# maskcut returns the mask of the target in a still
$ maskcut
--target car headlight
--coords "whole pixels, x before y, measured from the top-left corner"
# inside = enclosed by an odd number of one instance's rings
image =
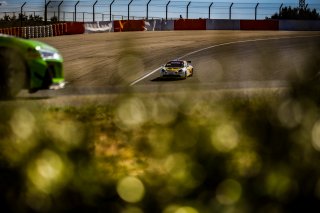
[[[181,72],[179,73],[183,72],[183,69],[181,69],[177,72]]]
[[[58,52],[50,50],[42,49],[38,46],[37,45],[36,49],[40,54],[43,59],[48,59],[61,60],[62,58],[60,54]]]

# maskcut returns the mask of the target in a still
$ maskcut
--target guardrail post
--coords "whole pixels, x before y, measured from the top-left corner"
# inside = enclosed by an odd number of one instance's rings
[[[61,1],[58,6],[58,21],[60,21],[60,6],[62,5],[63,1]]]
[[[211,8],[213,4],[213,1],[209,6],[209,10],[208,19],[212,18],[211,17]]]
[[[231,13],[232,7],[234,3],[231,3],[230,7],[229,8],[229,18],[231,21]]]
[[[25,1],[21,7],[20,20],[20,27],[22,27],[23,17],[23,8],[26,4],[26,3]]]
[[[80,1],[77,1],[77,2],[74,7],[74,12],[75,10],[74,15],[74,22],[76,22],[77,16],[77,5],[78,5]]]
[[[97,4],[98,0],[96,0],[94,4],[93,5],[93,22],[95,22],[95,5]]]
[[[190,0],[187,6],[186,17],[188,20],[189,7],[189,6],[191,3],[191,2]]]
[[[168,17],[168,7],[171,1],[167,1],[169,2],[166,4],[166,21]]]
[[[255,20],[257,20],[257,10],[259,3],[257,3],[255,7]]]
[[[132,0],[131,0],[128,5],[128,21],[130,18],[130,4],[134,1]]]
[[[146,7],[146,20],[148,20],[148,17],[149,5],[152,0],[149,0]]]

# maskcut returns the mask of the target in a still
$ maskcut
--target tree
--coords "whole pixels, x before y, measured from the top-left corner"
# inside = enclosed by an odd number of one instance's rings
[[[52,16],[54,17],[51,17],[50,21],[51,19],[51,22],[57,22],[58,20],[57,16]]]
[[[24,14],[19,13],[19,20],[26,21],[28,20],[28,17]]]
[[[280,12],[280,14],[276,13],[270,17],[272,18],[270,19],[292,19],[309,20],[315,20],[320,19],[320,16],[318,12],[314,8],[312,11],[308,8],[298,8],[284,7]]]

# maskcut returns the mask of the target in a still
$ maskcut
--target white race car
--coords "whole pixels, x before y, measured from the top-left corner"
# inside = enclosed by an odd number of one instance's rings
[[[191,65],[191,61],[177,60],[174,60],[170,61],[163,66],[162,67],[160,71],[160,77],[163,78],[168,77],[172,77],[177,78],[175,77],[182,78],[186,78],[193,75],[193,66]]]

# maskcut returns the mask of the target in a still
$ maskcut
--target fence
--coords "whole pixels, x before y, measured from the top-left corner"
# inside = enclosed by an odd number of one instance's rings
[[[40,4],[34,1],[9,4],[0,4],[0,19],[4,19],[8,16],[19,18],[20,14],[31,17],[40,17],[46,22],[52,19],[58,21],[88,22],[117,20],[148,19],[177,19],[182,17],[192,19],[234,19],[255,20],[264,19],[270,17],[274,14],[279,12],[283,7],[300,7],[297,0],[297,4],[279,3],[244,3],[222,2],[200,2],[186,1],[154,0],[75,0],[46,0]],[[320,10],[320,4],[306,4],[305,6],[312,9]],[[20,25],[23,25],[22,20]]]

